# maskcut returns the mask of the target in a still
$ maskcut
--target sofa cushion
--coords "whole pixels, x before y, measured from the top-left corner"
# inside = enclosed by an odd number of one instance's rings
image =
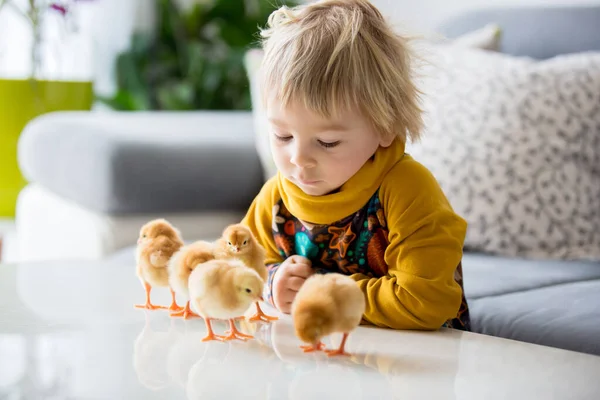
[[[570,350],[600,355],[600,284],[600,278],[585,281],[568,283],[520,292],[478,299],[470,302],[472,329],[476,332],[495,336]]]
[[[455,209],[470,224],[464,246],[470,250],[509,256],[554,259],[585,259],[600,260],[600,147],[600,52],[578,53],[541,61],[479,50],[442,47],[432,55],[432,67],[420,83],[425,95],[426,126],[421,143],[408,145],[406,150],[433,172]]]
[[[207,112],[145,112],[133,113],[99,112],[66,112],[47,114],[32,121],[23,132],[19,144],[19,164],[26,178],[39,184],[60,196],[94,211],[109,214],[131,214],[173,212],[188,212],[208,210],[246,210],[262,185],[262,170],[254,144],[251,112]]]
[[[595,50],[600,50],[600,6],[596,4],[573,6],[564,1],[562,7],[554,4],[542,5],[549,2],[539,2],[532,6],[522,6],[520,3],[518,7],[504,6],[488,8],[475,8],[452,16],[443,21],[436,29],[442,33],[451,37],[457,37],[492,21],[502,27],[502,41],[500,49],[502,53],[520,56],[528,56],[538,59],[545,59],[564,54]]]
[[[463,270],[465,295],[469,301],[485,297],[502,295],[521,291],[525,291],[554,285],[584,281],[595,279],[600,279],[600,263],[588,261],[533,260],[517,258],[503,257],[467,252],[463,258]]]

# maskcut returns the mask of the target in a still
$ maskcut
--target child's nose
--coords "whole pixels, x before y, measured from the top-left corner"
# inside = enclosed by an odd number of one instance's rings
[[[291,157],[290,162],[298,167],[302,168],[306,168],[313,167],[315,164],[314,159],[312,158],[308,149],[296,147]]]

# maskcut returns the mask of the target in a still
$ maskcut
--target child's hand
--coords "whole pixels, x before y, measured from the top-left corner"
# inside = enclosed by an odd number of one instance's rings
[[[291,312],[291,305],[298,291],[308,277],[314,274],[311,261],[303,256],[294,255],[289,257],[281,263],[273,279],[273,300],[276,307],[282,312],[288,314]]]

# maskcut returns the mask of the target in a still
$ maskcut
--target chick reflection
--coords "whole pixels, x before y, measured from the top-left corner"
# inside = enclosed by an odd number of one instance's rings
[[[384,376],[392,393],[405,399],[418,398],[436,398],[451,399],[455,398],[455,382],[458,369],[458,354],[460,346],[460,340],[448,340],[444,335],[450,331],[422,333],[405,333],[408,335],[431,335],[429,341],[426,336],[421,345],[415,347],[415,342],[410,340],[404,345],[397,347],[382,338],[378,340],[365,340],[358,342],[356,354],[350,357],[350,361],[358,365],[364,366]],[[381,331],[385,336],[395,333],[392,331]],[[388,342],[388,350],[380,344]]]
[[[312,398],[393,398],[390,382],[380,371],[369,368],[357,361],[365,358],[364,352],[354,343],[356,340],[353,335],[348,338],[347,349],[354,356],[330,358],[323,353],[304,353],[299,346],[302,342],[294,336],[294,328],[290,321],[280,321],[264,327],[265,337],[269,338],[268,344],[273,350],[281,364],[278,371],[279,377],[272,385],[273,398],[289,398],[293,399]],[[326,346],[331,347],[339,345],[342,334],[329,335],[323,342]]]
[[[205,356],[197,361],[191,368],[189,372],[186,393],[188,400],[211,398],[266,398],[269,390],[269,382],[272,378],[268,360],[268,349],[253,340],[245,343],[233,342],[221,343],[209,342]]]
[[[255,337],[247,342],[201,342],[207,330],[201,320],[189,321],[162,319],[163,331],[153,331],[147,321],[134,346],[134,364],[138,377],[144,386],[155,390],[171,386],[177,387],[191,400],[203,398],[266,398],[270,399],[289,398],[336,398],[344,396],[355,398],[393,398],[398,395],[404,398],[453,398],[460,342],[454,334],[401,332],[374,328],[360,328],[348,338],[347,349],[351,356],[330,358],[322,352],[306,354],[300,348],[301,341],[295,336],[292,320],[287,316],[270,324],[239,321],[240,331]],[[332,334],[323,341],[328,348],[339,345],[342,334]],[[216,321],[216,329],[226,329],[226,322]]]
[[[432,333],[396,331],[371,327],[362,327],[349,336],[347,346],[350,357],[328,358],[324,353],[304,354],[299,348],[300,341],[294,335],[294,329],[291,322],[282,321],[263,328],[270,333],[270,346],[279,359],[286,365],[279,385],[283,386],[278,391],[282,397],[299,398],[328,397],[341,397],[347,393],[353,398],[393,398],[398,395],[405,399],[416,398],[455,398],[454,388],[458,366],[460,340],[456,340],[456,332],[445,330]],[[323,341],[327,347],[333,347],[340,343],[342,334],[332,334]],[[326,393],[318,384],[322,378],[327,385]]]
[[[171,319],[168,331],[154,331],[151,326],[150,317],[147,311],[145,313],[145,323],[144,327],[134,342],[133,359],[133,363],[134,369],[141,384],[147,388],[153,390],[159,390],[169,386],[171,380],[167,368],[167,356],[171,349],[179,340],[183,335],[174,325],[175,321]]]
[[[167,355],[167,369],[169,376],[174,384],[184,391],[187,385],[189,372],[193,365],[201,358],[206,357],[206,353],[215,348],[224,351],[228,349],[227,344],[219,343],[209,344],[201,341],[204,331],[196,329],[191,329],[191,324],[186,324],[186,330],[184,334],[170,349]],[[209,354],[209,358],[214,356]]]
[[[219,378],[236,376],[241,373],[247,379],[253,390],[245,390],[244,393],[259,394],[264,397],[269,385],[268,379],[277,376],[272,373],[277,369],[272,361],[277,359],[270,348],[266,345],[261,328],[264,324],[245,321],[239,321],[240,329],[243,333],[255,335],[256,339],[241,343],[221,342],[203,342],[202,338],[206,335],[206,329],[202,321],[190,321],[168,318],[158,314],[145,313],[145,325],[134,342],[133,351],[133,365],[139,381],[144,387],[156,391],[171,387],[176,387],[189,394],[190,398],[197,398],[201,395],[215,393],[236,393],[237,386],[227,385],[221,386]],[[226,322],[215,320],[215,328],[221,330],[225,329]]]

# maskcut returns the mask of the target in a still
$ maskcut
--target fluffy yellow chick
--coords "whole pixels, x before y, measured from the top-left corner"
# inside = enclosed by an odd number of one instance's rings
[[[338,355],[347,355],[344,350],[345,344],[349,333],[355,329],[360,323],[366,307],[364,295],[355,282],[347,276],[336,273],[316,274],[307,279],[297,294],[292,305],[292,316],[296,333],[299,339],[311,345],[301,347],[307,352],[324,349],[320,338],[338,332],[343,333],[343,339],[338,350],[326,350],[329,356]]]
[[[242,261],[249,267],[256,271],[266,284],[268,273],[265,264],[266,252],[262,245],[257,240],[248,227],[242,224],[234,224],[227,227],[224,231],[221,238],[215,243],[215,257],[218,259],[230,259],[234,258]],[[277,317],[269,316],[264,313],[260,307],[260,303],[256,302],[256,314],[251,317],[249,321],[259,321],[268,322],[279,319]]]
[[[264,286],[264,281],[257,272],[247,266],[240,260],[232,259],[228,260],[218,260],[208,261],[192,271],[189,280],[189,292],[190,300],[194,307],[205,320],[208,332],[203,341],[214,340],[231,340],[236,339],[245,340],[254,337],[242,333],[237,330],[235,323],[236,318],[242,316],[252,303],[261,300]],[[229,320],[230,330],[227,337],[219,336],[214,334],[211,323],[211,319]]]
[[[214,259],[213,250],[213,244],[205,241],[198,241],[182,247],[171,259],[169,263],[169,283],[176,293],[187,298],[187,302],[183,311],[172,313],[171,316],[176,317],[182,317],[185,319],[192,317],[199,317],[190,308],[188,281],[191,273],[198,265],[207,261]]]
[[[136,273],[146,291],[146,303],[143,305],[136,305],[135,308],[142,308],[151,310],[162,309],[167,309],[175,311],[182,310],[177,304],[175,294],[172,288],[170,289],[172,297],[172,304],[168,307],[151,304],[150,295],[152,287],[169,287],[168,270],[167,265],[172,255],[178,251],[184,244],[179,231],[165,219],[155,219],[147,223],[141,228],[136,249]]]

